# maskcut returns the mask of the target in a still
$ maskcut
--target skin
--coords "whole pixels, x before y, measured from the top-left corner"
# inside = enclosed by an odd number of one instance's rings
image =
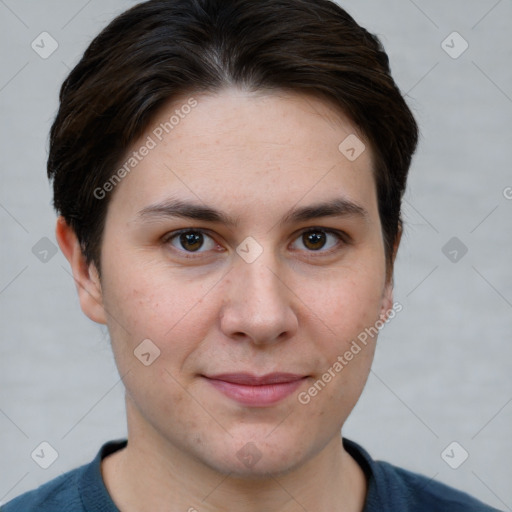
[[[109,493],[121,511],[217,511],[224,510],[251,511],[362,511],[367,484],[359,466],[343,448],[339,431],[359,398],[370,370],[376,341],[374,337],[306,406],[297,401],[298,394],[308,390],[366,328],[385,317],[392,306],[392,284],[386,277],[385,255],[369,146],[353,163],[337,149],[341,141],[357,131],[349,120],[320,99],[292,93],[251,93],[230,88],[213,94],[194,95],[198,105],[117,186],[111,198],[107,214],[101,254],[101,280],[94,264],[86,264],[74,233],[61,217],[57,224],[57,239],[72,267],[83,312],[95,322],[107,324],[118,369],[126,387],[128,447],[104,459],[101,470]],[[294,393],[270,407],[252,407],[240,404],[222,394],[201,376],[227,372],[249,372],[260,376],[272,372],[289,372],[307,376]],[[162,215],[140,215],[141,211],[171,198],[217,209],[237,221],[236,225]],[[292,222],[283,220],[294,209],[342,198],[356,204],[367,213],[327,216]],[[204,245],[196,253],[171,234],[180,229],[202,229]],[[134,349],[147,338],[160,349],[160,357],[146,367],[134,355]],[[249,236],[264,250],[254,262],[248,264],[235,250]],[[153,129],[186,102],[187,98],[165,106],[149,130],[126,154],[141,146]],[[236,454],[251,441],[262,457],[249,467]],[[313,228],[321,242],[312,245],[302,231]],[[328,230],[345,233],[341,239]]]

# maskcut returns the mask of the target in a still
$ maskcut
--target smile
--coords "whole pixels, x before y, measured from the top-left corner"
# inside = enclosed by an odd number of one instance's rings
[[[276,404],[294,392],[302,383],[308,377],[300,375],[285,373],[276,373],[259,376],[243,373],[234,373],[204,377],[213,387],[229,398],[243,405],[255,407],[264,407]]]

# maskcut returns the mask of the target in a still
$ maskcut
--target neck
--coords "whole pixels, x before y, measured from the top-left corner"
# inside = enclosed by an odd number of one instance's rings
[[[262,510],[269,512],[302,512],[307,509],[321,512],[362,512],[366,493],[366,479],[360,467],[343,448],[341,435],[336,435],[322,450],[300,466],[284,474],[253,478],[242,478],[232,474],[222,474],[174,446],[153,431],[149,433],[138,427],[137,422],[129,422],[127,447],[105,458],[102,463],[102,473],[107,489],[118,508],[124,512],[164,510],[170,511],[209,512],[224,511],[229,503],[229,509],[241,512],[258,512]]]

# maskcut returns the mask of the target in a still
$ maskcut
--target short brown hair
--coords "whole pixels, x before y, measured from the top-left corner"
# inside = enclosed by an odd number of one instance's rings
[[[47,176],[53,180],[55,208],[75,231],[87,261],[94,262],[100,270],[101,242],[109,198],[99,200],[93,192],[112,176],[125,152],[146,130],[160,108],[178,95],[217,91],[227,86],[235,86],[250,90],[273,90],[301,92],[320,96],[344,112],[368,139],[373,150],[375,180],[388,269],[392,268],[393,245],[401,224],[400,210],[408,172],[418,138],[418,127],[410,110],[391,76],[388,57],[378,39],[356,23],[352,17],[335,3],[328,0],[151,0],[135,6],[114,19],[92,42],[62,85],[59,110],[51,129]]]

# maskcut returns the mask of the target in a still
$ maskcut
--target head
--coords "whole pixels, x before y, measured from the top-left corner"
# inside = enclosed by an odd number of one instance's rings
[[[124,12],[96,37],[62,86],[59,111],[51,131],[48,173],[54,184],[54,204],[60,216],[57,231],[58,241],[73,267],[83,310],[91,319],[108,325],[115,357],[127,390],[129,424],[192,455],[197,460],[222,471],[257,472],[286,471],[321,452],[343,424],[360,395],[369,372],[376,336],[353,348],[358,336],[385,318],[392,308],[392,269],[401,234],[400,208],[408,171],[418,136],[416,123],[391,76],[387,57],[378,40],[329,0],[151,0]],[[238,372],[264,375],[281,371],[301,376],[291,394],[271,405],[241,403],[218,388],[215,375]],[[256,445],[262,461],[249,468],[238,454],[250,441]],[[318,392],[308,391],[328,371],[332,378]],[[150,353],[147,367],[135,354]],[[353,357],[343,363],[337,358],[352,350]]]

